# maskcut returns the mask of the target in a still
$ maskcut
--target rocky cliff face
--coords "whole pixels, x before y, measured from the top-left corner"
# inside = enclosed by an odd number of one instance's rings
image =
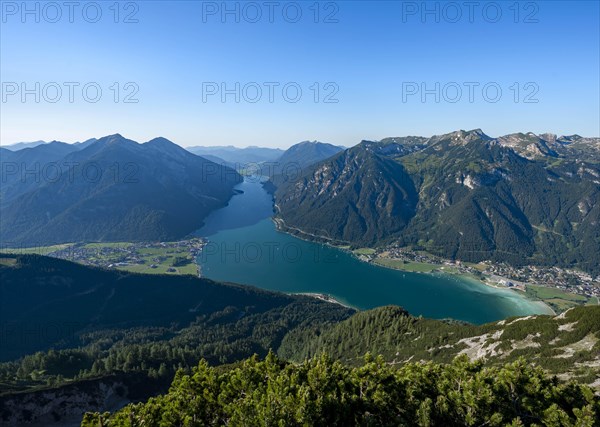
[[[17,392],[0,395],[0,425],[8,427],[28,426],[35,427],[61,426],[62,427],[79,426],[85,412],[94,411],[104,412],[117,410],[131,402],[140,401],[166,390],[166,385],[159,382],[151,382],[145,378],[133,375],[125,376],[114,375],[98,379],[80,381],[75,384],[29,392]]]
[[[530,160],[542,159],[546,157],[563,158],[579,158],[584,161],[583,156],[590,156],[595,157],[598,161],[600,154],[600,138],[585,138],[578,135],[562,136],[558,137],[556,134],[546,133],[538,135],[531,132],[527,133],[517,133],[504,136],[497,138],[498,143],[503,146],[511,148],[522,156]]]

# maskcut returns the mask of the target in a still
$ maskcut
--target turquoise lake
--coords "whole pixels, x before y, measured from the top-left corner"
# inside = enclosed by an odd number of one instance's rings
[[[544,305],[527,299],[514,291],[492,288],[478,281],[457,275],[410,273],[380,267],[361,261],[348,252],[322,244],[302,240],[277,230],[271,218],[273,211],[273,200],[257,180],[247,180],[237,186],[243,193],[233,197],[228,206],[214,212],[206,219],[205,224],[196,234],[207,238],[209,242],[198,259],[202,275],[213,280],[234,282],[287,293],[322,293],[330,295],[342,303],[362,310],[391,304],[402,306],[412,314],[435,318],[453,318],[479,324],[512,316],[551,313]]]

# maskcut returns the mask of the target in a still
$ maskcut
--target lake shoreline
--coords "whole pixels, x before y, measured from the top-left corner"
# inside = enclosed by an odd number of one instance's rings
[[[400,306],[416,316],[439,319],[451,318],[475,324],[483,324],[510,317],[543,314],[551,312],[513,293],[481,286],[481,282],[442,270],[434,274],[414,274],[418,272],[438,269],[418,262],[429,258],[418,256],[405,265],[400,262],[393,263],[416,271],[404,272],[367,262],[376,253],[372,249],[358,248],[345,242],[312,235],[288,228],[278,215],[272,196],[258,183],[244,182],[238,187],[245,192],[231,199],[230,205],[206,220],[206,225],[197,234],[206,237],[218,250],[216,254],[199,260],[203,276],[215,280],[239,283],[288,294],[299,293],[310,293],[309,297],[356,308],[361,311],[388,305]],[[464,268],[448,266],[447,270],[465,272]]]
[[[281,232],[312,243],[320,243],[348,253],[358,260],[375,266],[408,273],[412,273],[428,275],[443,274],[454,276],[469,280],[496,290],[510,291],[520,298],[526,300],[534,306],[538,307],[549,315],[558,315],[552,307],[542,300],[533,298],[526,294],[524,290],[499,285],[492,282],[487,278],[483,280],[471,274],[454,271],[446,271],[447,264],[443,263],[439,264],[428,263],[435,269],[431,271],[417,271],[399,268],[375,262],[371,259],[350,249],[346,246],[342,246],[330,243],[333,239],[329,239],[324,236],[320,236],[309,233],[299,229],[287,226],[282,218],[274,216],[271,219],[275,225],[277,231]],[[513,280],[508,278],[498,276],[499,278],[509,282]],[[450,262],[450,260],[444,260],[443,261]]]
[[[297,295],[306,296],[318,299],[322,301],[330,303],[339,305],[352,310],[361,311],[361,310],[348,304],[344,304],[334,297],[328,294],[323,293],[307,292],[294,292],[290,295]]]

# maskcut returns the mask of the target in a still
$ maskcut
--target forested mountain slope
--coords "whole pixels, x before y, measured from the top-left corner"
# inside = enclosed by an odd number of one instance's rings
[[[571,309],[558,316],[533,316],[509,319],[478,326],[448,321],[441,321],[413,317],[398,307],[390,306],[359,313],[340,323],[321,329],[295,331],[286,336],[279,350],[281,356],[291,360],[299,361],[316,356],[324,351],[334,358],[348,364],[358,364],[366,352],[382,355],[387,362],[395,365],[410,361],[431,361],[447,363],[457,356],[465,354],[472,360],[483,360],[488,364],[502,364],[524,357],[530,362],[564,378],[576,378],[583,383],[592,384],[600,391],[600,306],[583,306]]]
[[[1,207],[0,234],[4,246],[43,245],[69,242],[165,240],[180,238],[200,227],[204,218],[213,210],[223,206],[233,194],[233,186],[242,179],[234,170],[199,157],[163,138],[158,138],[140,145],[117,134],[94,141],[80,150],[68,146],[72,152],[59,160],[50,177],[41,172],[25,185],[20,182],[8,187]],[[28,150],[49,150],[53,144],[44,145],[16,152],[15,157]],[[9,191],[13,188],[17,188],[15,195]]]
[[[554,265],[579,268],[597,275],[600,271],[600,147],[597,140],[578,137],[547,138],[548,142],[532,135],[517,134],[494,139],[479,130],[455,132],[426,139],[416,137],[390,138],[377,142],[365,141],[331,158],[310,167],[298,179],[275,183],[277,214],[284,229],[356,246],[377,246],[392,242],[451,259],[475,262],[485,260],[522,264]]]

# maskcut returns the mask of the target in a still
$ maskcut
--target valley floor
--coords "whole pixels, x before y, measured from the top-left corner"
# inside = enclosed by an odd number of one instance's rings
[[[87,265],[146,274],[165,274],[200,275],[200,270],[195,260],[197,254],[206,243],[203,239],[194,238],[190,239],[172,242],[109,242],[78,244],[68,244],[31,248],[5,249],[0,251],[21,254],[33,254],[50,256]]]

